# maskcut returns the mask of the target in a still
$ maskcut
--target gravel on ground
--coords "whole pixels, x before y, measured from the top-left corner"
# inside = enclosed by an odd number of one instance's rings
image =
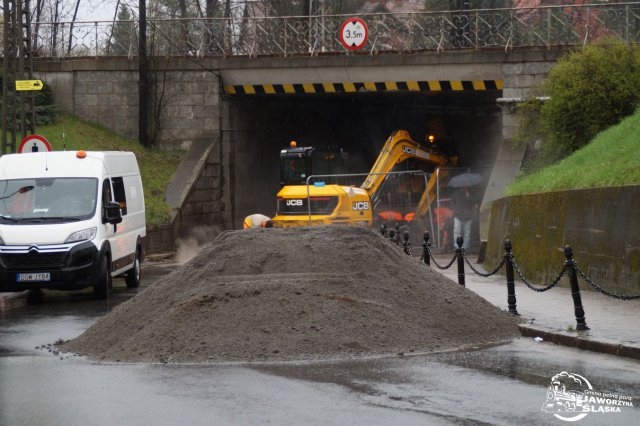
[[[197,256],[126,302],[118,306],[78,337],[62,345],[61,350],[87,355],[93,359],[128,362],[206,362],[325,359],[432,352],[510,340],[518,335],[516,319],[465,288],[439,274],[373,230],[362,227],[326,227],[257,229],[224,232],[207,245]]]

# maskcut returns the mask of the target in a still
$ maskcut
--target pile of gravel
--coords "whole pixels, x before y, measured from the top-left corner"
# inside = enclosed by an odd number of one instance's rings
[[[87,355],[98,359],[134,362],[198,362],[314,359],[435,351],[508,340],[518,335],[515,319],[470,291],[437,273],[372,230],[359,227],[305,227],[301,228],[232,231],[221,234],[188,263],[113,310],[81,335],[62,346],[63,350]]]

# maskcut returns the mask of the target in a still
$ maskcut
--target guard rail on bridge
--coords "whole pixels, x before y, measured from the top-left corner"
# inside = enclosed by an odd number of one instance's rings
[[[618,37],[632,43],[640,42],[640,2],[610,4],[552,6],[532,8],[488,9],[392,14],[361,14],[368,27],[368,39],[362,50],[352,54],[376,54],[384,52],[399,52],[408,53],[422,51],[445,52],[451,50],[508,50],[526,48],[550,48],[566,46],[582,46],[587,43],[607,36]],[[349,15],[323,15],[318,16],[266,17],[241,17],[202,19],[148,19],[148,43],[151,56],[227,57],[238,56],[250,57],[265,56],[307,56],[348,53],[339,40],[339,29]],[[37,57],[137,56],[138,21],[84,21],[80,22],[37,22],[32,24],[33,48]]]

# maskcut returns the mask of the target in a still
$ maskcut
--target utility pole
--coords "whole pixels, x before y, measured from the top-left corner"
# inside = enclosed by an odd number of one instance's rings
[[[139,44],[138,48],[139,62],[139,118],[138,122],[139,132],[139,142],[144,146],[150,146],[148,131],[148,110],[149,88],[148,61],[146,39],[147,27],[146,4],[146,0],[139,0]]]
[[[35,134],[35,96],[33,91],[16,91],[16,80],[33,80],[30,7],[29,0],[3,0],[4,14],[3,30],[4,28],[3,46],[4,50],[3,67],[2,142],[2,154],[16,152],[16,144],[18,128],[23,139],[29,134]]]

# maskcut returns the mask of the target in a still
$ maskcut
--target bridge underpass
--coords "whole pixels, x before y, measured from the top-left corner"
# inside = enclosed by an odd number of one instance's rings
[[[500,145],[502,128],[501,111],[496,101],[502,92],[498,90],[470,91],[440,93],[402,92],[254,95],[232,96],[228,97],[230,125],[228,131],[232,149],[230,159],[233,214],[237,225],[246,215],[258,212],[273,216],[275,210],[276,194],[279,189],[279,152],[293,140],[300,146],[335,145],[349,153],[348,173],[367,173],[375,161],[383,144],[394,129],[408,130],[414,140],[425,143],[429,121],[441,119],[450,146],[443,147],[458,155],[461,166],[482,170],[488,179]]]
[[[238,228],[246,214],[257,212],[272,214],[275,209],[275,195],[279,187],[278,170],[278,152],[293,139],[302,145],[333,144],[342,146],[352,154],[354,170],[366,172],[371,167],[380,147],[392,130],[405,128],[415,140],[424,140],[427,120],[441,117],[464,165],[493,167],[482,204],[500,197],[504,186],[511,182],[518,170],[522,154],[509,152],[510,138],[519,121],[512,106],[543,78],[558,56],[559,51],[530,51],[526,52],[460,52],[443,55],[389,55],[383,56],[231,59],[171,60],[159,75],[165,82],[157,146],[170,149],[200,146],[206,157],[186,165],[188,178],[177,182],[170,206],[179,216],[173,225],[178,235],[201,225],[215,224],[223,229]],[[38,77],[51,86],[62,109],[130,137],[137,136],[137,73],[133,62],[120,58],[107,61],[38,61],[36,69]]]
[[[535,8],[476,10],[472,15],[465,11],[366,14],[370,37],[361,51],[347,53],[336,35],[347,16],[252,16],[244,14],[222,18],[150,20],[155,40],[149,53],[155,60],[157,77],[164,95],[158,114],[157,147],[186,149],[196,145],[208,146],[204,151],[211,153],[188,180],[172,210],[180,215],[173,228],[214,223],[224,228],[237,227],[237,218],[250,207],[243,201],[246,191],[236,183],[244,176],[236,172],[239,160],[252,162],[264,152],[255,171],[256,187],[266,187],[266,171],[277,172],[266,163],[273,160],[270,147],[257,144],[259,139],[241,126],[247,121],[253,131],[265,118],[236,112],[245,101],[230,95],[285,93],[297,97],[298,90],[311,82],[314,90],[322,82],[342,82],[344,92],[385,82],[405,81],[399,91],[416,89],[407,82],[437,85],[443,79],[457,82],[453,90],[487,86],[486,81],[500,82],[502,137],[483,201],[483,206],[502,196],[504,188],[516,177],[524,153],[509,144],[519,124],[515,106],[537,85],[567,48],[577,48],[607,35],[616,35],[634,44],[638,39],[637,3],[617,4],[548,6]],[[34,45],[38,45],[38,60],[34,64],[35,75],[52,87],[61,109],[130,137],[138,137],[138,80],[137,51],[128,46],[128,56],[114,57],[111,42],[113,22],[39,22],[34,29]],[[420,122],[428,115],[442,116],[450,127],[455,117],[462,116],[462,124],[455,123],[456,143],[461,146],[471,140],[469,128],[475,127],[475,141],[492,132],[472,123],[468,117],[487,114],[453,113],[445,109],[418,114]],[[387,117],[411,116],[377,109],[366,116],[379,114],[367,130],[388,127]],[[261,126],[261,130],[278,148],[293,136]],[[463,151],[491,157],[494,146]],[[412,121],[407,126],[416,140],[424,136]],[[337,126],[320,126],[318,119],[307,125],[320,127],[320,135]],[[256,209],[265,203],[262,190],[256,190]],[[276,113],[277,125],[267,121],[270,127],[285,128]],[[461,44],[459,23],[467,23]],[[292,108],[294,117],[307,107]],[[381,142],[386,136],[385,131],[373,138]],[[255,145],[249,148],[242,141],[250,141]],[[263,85],[261,93],[255,85]],[[255,112],[264,114],[262,107]]]

